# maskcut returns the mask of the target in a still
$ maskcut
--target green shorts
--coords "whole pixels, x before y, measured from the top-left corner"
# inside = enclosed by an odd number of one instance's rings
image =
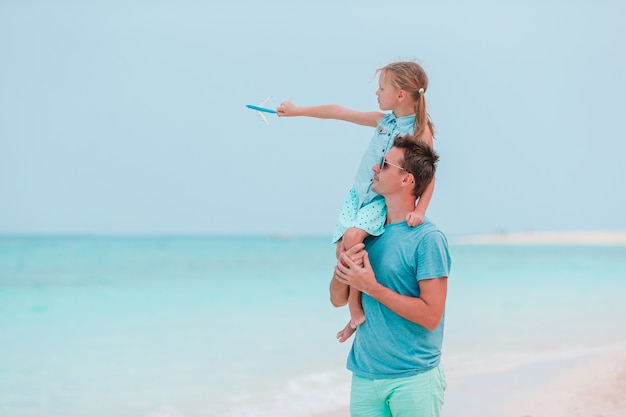
[[[350,405],[351,417],[439,417],[444,400],[444,392],[446,388],[446,380],[442,367],[438,366],[426,372],[410,377],[403,378],[374,380],[353,375],[352,381]]]

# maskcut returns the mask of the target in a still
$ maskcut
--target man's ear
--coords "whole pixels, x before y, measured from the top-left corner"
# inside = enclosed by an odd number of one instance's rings
[[[415,180],[413,174],[407,172],[404,177],[402,181],[403,186],[404,185],[408,185],[413,186],[411,185],[415,183]]]

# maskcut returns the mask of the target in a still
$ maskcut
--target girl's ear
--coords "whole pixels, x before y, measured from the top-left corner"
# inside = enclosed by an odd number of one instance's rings
[[[403,101],[408,97],[408,93],[405,90],[401,89],[398,92],[398,100],[402,102]]]

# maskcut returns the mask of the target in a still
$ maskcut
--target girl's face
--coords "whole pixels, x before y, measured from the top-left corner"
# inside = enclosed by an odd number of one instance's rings
[[[394,110],[396,106],[400,103],[398,99],[398,94],[399,90],[392,86],[389,82],[386,75],[386,71],[382,71],[379,77],[379,87],[376,93],[378,100],[380,110],[386,111],[387,110]]]

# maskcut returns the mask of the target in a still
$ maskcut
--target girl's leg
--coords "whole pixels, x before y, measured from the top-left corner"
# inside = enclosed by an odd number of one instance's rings
[[[349,338],[356,330],[359,325],[365,322],[366,318],[361,303],[361,295],[360,291],[349,288],[349,293],[348,304],[351,318],[349,322],[337,335],[337,339],[341,342],[343,342]],[[362,229],[354,228],[347,229],[342,238],[337,245],[337,257],[342,252],[363,241],[369,234]]]
[[[351,318],[344,328],[337,333],[336,338],[342,343],[350,338],[354,333],[359,325],[365,322],[365,315],[361,303],[361,292],[350,288],[349,291],[348,305],[350,312]]]

